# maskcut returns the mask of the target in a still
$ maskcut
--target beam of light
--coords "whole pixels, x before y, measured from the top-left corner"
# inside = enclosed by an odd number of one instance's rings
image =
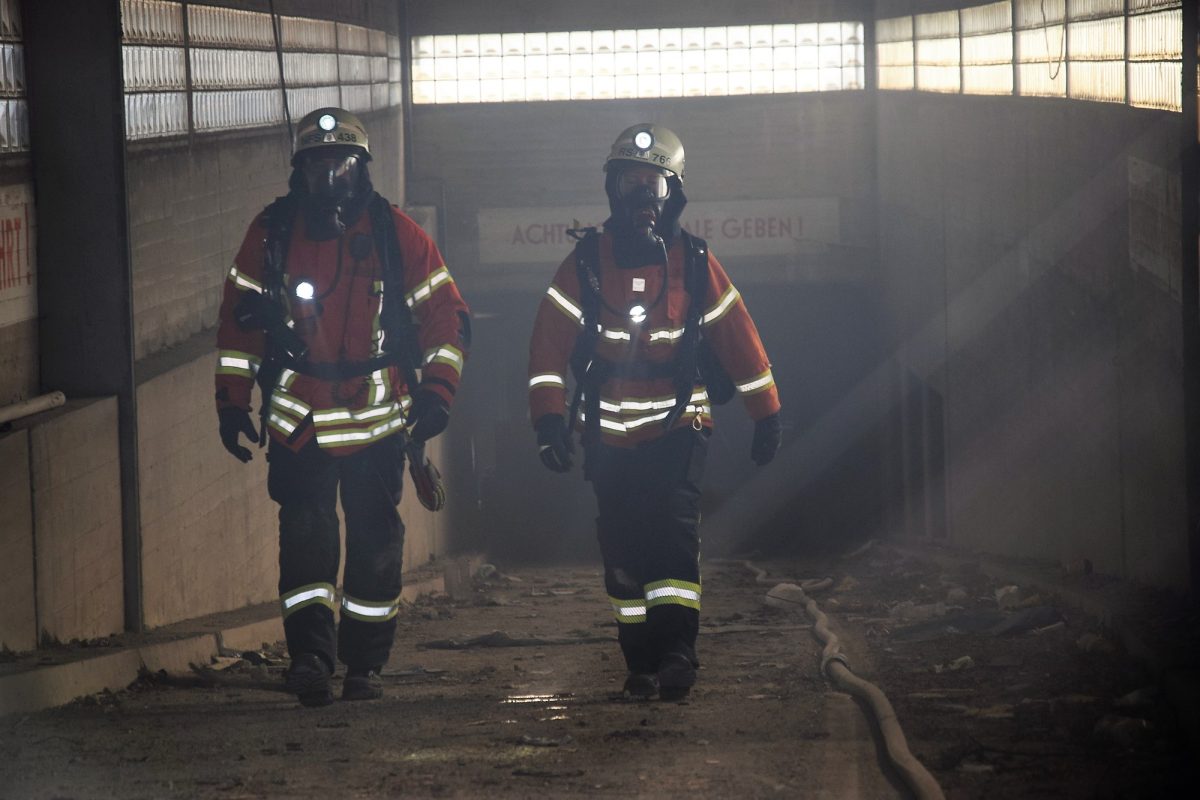
[[[1106,163],[1095,174],[1026,231],[1023,237],[903,342],[833,406],[796,438],[787,442],[769,468],[756,471],[703,520],[708,539],[725,543],[729,552],[735,552],[788,502],[814,484],[841,456],[886,419],[900,398],[896,389],[899,376],[909,372],[921,381],[932,381],[961,352],[1097,228],[1108,223],[1128,200],[1117,169]],[[1136,153],[1161,141],[1162,126],[1152,126],[1123,150]],[[954,462],[952,453],[946,453],[947,498],[951,496],[950,481],[969,465]],[[947,508],[947,539],[953,541],[953,509]],[[970,497],[961,485],[953,496],[959,507]],[[982,487],[983,477],[974,480]],[[1095,379],[1084,376],[1085,384]]]

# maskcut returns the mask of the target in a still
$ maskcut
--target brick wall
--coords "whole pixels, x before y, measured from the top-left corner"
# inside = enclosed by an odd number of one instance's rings
[[[146,626],[153,627],[276,598],[277,561],[276,508],[267,497],[265,456],[259,450],[251,463],[244,465],[225,452],[217,436],[216,418],[211,399],[215,355],[208,354],[149,380],[138,387],[139,456],[143,592]]]
[[[133,276],[135,354],[138,359],[180,342],[214,324],[223,280],[248,224],[258,210],[286,188],[288,150],[284,136],[277,134],[202,143],[191,149],[148,150],[131,154],[128,172],[130,226]]]

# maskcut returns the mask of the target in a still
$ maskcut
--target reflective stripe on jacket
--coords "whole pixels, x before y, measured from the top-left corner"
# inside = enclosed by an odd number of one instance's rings
[[[658,304],[653,304],[662,287],[663,269],[660,263],[632,269],[618,268],[613,260],[611,235],[605,231],[600,237],[598,273],[603,299],[595,355],[618,364],[643,362],[668,363],[674,360],[684,328],[689,300],[684,284],[684,247],[678,236],[668,254],[667,288]],[[703,333],[721,364],[733,380],[752,419],[759,420],[779,411],[780,403],[767,355],[745,304],[710,249],[708,256],[708,286],[702,316]],[[529,395],[532,422],[549,413],[567,414],[569,359],[584,318],[574,253],[564,259],[539,307],[530,344]],[[612,377],[600,386],[600,429],[604,443],[628,448],[665,434],[661,423],[675,403],[676,390],[671,377],[641,378]],[[703,385],[697,385],[676,427],[693,424],[698,417],[701,425],[712,427],[711,408]],[[630,312],[637,305],[647,310],[640,323]]]
[[[466,354],[460,335],[461,317],[469,312],[434,242],[411,218],[391,206],[402,258],[403,288],[385,286],[383,266],[377,254],[369,215],[366,211],[337,239],[317,242],[306,237],[302,213],[295,219],[283,278],[289,323],[309,346],[308,361],[315,366],[368,361],[383,355],[387,333],[380,324],[384,303],[406,302],[418,328],[423,384],[451,404]],[[345,456],[404,427],[412,399],[402,369],[395,363],[347,380],[329,380],[284,368],[276,381],[267,415],[271,437],[297,451],[315,437],[322,449]],[[265,336],[261,330],[242,330],[232,317],[243,291],[262,291],[267,226],[262,213],[249,228],[225,282],[218,329],[218,364],[215,378],[219,405],[250,409],[254,377],[264,361]],[[364,250],[351,244],[362,236],[372,243],[366,256],[356,260],[352,254]],[[313,285],[313,299],[297,297],[296,287],[303,282]]]

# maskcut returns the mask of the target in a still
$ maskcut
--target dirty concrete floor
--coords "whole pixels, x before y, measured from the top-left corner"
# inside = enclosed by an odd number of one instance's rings
[[[278,648],[223,659],[186,676],[147,676],[124,692],[89,698],[64,708],[1,721],[0,798],[544,797],[722,797],[890,798],[907,796],[897,778],[881,765],[874,729],[856,702],[830,688],[818,672],[820,648],[803,613],[763,603],[774,580],[831,576],[835,587],[817,595],[856,673],[877,683],[892,700],[913,750],[951,797],[1178,797],[1191,785],[1182,734],[1160,691],[1096,623],[1022,587],[1008,590],[972,568],[948,569],[877,546],[850,558],[805,562],[756,562],[768,575],[766,584],[739,563],[706,563],[700,679],[691,697],[683,703],[625,701],[619,694],[624,675],[599,570],[592,566],[501,569],[478,580],[471,599],[434,598],[403,610],[381,701],[305,709],[280,690],[283,659]]]

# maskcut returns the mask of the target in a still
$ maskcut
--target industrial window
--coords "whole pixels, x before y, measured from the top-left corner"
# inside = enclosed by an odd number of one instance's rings
[[[927,91],[950,92],[960,92],[961,86],[959,12],[953,11],[916,15],[914,21],[916,80],[916,88]]]
[[[878,20],[876,42],[878,86],[886,91],[911,89],[972,94],[1012,94],[1122,103],[1133,106],[1180,111],[1182,67],[1182,0],[1006,0],[952,11]]]
[[[25,87],[22,34],[17,0],[0,0],[0,154],[29,150],[28,116]]]
[[[881,20],[876,24],[878,85],[880,89],[911,90],[915,87],[913,21],[911,16]]]
[[[864,85],[863,23],[845,22],[488,34],[429,35],[412,37],[412,90],[414,103],[523,102],[738,95],[862,89]]]
[[[1129,101],[1131,105],[1181,111],[1182,61],[1182,8],[1180,0],[1129,0],[1130,12],[1127,29],[1129,62],[1128,67]]]
[[[122,0],[123,50],[127,139],[136,140],[274,125],[284,120],[273,26],[270,14],[215,6],[188,4],[185,43],[184,4],[167,0]],[[320,106],[341,106],[357,113],[399,105],[401,66],[399,38],[377,29],[302,17],[280,17],[280,31],[289,110],[294,119]]]
[[[1013,89],[1013,69],[1012,4],[1007,0],[986,5],[961,10],[962,54],[962,92],[970,94],[1011,94]]]
[[[1018,0],[1016,6],[1016,29],[1015,36],[1018,55],[1016,76],[1020,94],[1032,96],[1065,97],[1067,72],[1065,68],[1066,46],[1065,8],[1066,0]]]

